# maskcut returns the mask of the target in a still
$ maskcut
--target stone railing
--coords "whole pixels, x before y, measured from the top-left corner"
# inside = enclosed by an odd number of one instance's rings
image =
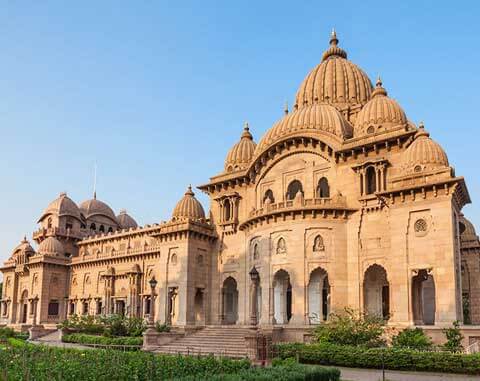
[[[289,200],[271,204],[266,204],[261,208],[256,209],[252,210],[249,214],[249,218],[252,218],[276,212],[286,211],[290,209],[305,208],[326,208],[330,209],[341,208],[346,208],[346,200],[344,196],[339,195],[332,198],[316,198],[308,199],[298,198],[293,200]]]
[[[58,227],[54,227],[50,228],[41,228],[34,232],[33,233],[33,239],[36,240],[39,238],[43,237],[52,236],[60,236],[79,239],[83,238],[85,234],[79,231],[75,231],[71,229],[69,229]]]

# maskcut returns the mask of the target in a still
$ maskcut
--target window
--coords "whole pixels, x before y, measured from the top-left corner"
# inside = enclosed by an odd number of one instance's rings
[[[317,190],[317,197],[320,198],[326,198],[330,197],[330,192],[329,187],[328,180],[326,177],[322,177],[319,181],[318,183]]]
[[[314,240],[313,251],[316,252],[320,251],[324,251],[325,247],[324,246],[324,241],[322,236],[321,235],[317,235]]]
[[[265,193],[263,199],[263,201],[264,205],[267,201],[268,199],[268,203],[275,203],[275,199],[272,190],[268,189]]]
[[[90,230],[95,231],[96,231],[96,227],[95,223],[92,223],[90,226]]]
[[[105,228],[104,225],[100,225],[99,231],[101,232],[105,232]]]
[[[414,231],[417,233],[422,233],[427,231],[427,222],[423,219],[419,219],[415,222],[414,227]]]
[[[197,263],[199,266],[203,266],[203,264],[204,260],[203,255],[198,255],[197,259]]]
[[[83,315],[89,314],[88,313],[88,311],[89,307],[88,302],[83,302],[82,307],[82,311]]]
[[[109,227],[108,230],[109,233],[113,233],[113,228],[111,227]]]
[[[224,201],[224,221],[229,221],[231,218],[231,203],[228,199]]]
[[[68,230],[72,230],[73,228],[73,222],[71,220],[67,220],[66,225],[66,229]]]
[[[376,177],[375,168],[371,166],[367,168],[366,173],[366,194],[372,194],[376,192]]]
[[[150,298],[149,296],[147,299],[146,297],[145,304],[145,314],[148,315],[150,314],[151,305]]]
[[[256,242],[253,248],[253,258],[254,260],[258,260],[260,256],[259,250],[259,246]]]
[[[286,253],[286,243],[284,238],[280,238],[277,243],[277,247],[276,252],[278,254],[282,254]]]
[[[297,180],[294,180],[288,185],[286,197],[287,195],[287,200],[293,200],[299,191],[302,195],[303,193],[303,188],[301,182]]]
[[[83,223],[81,223],[81,229],[86,229],[86,225]]]
[[[98,315],[102,314],[102,301],[101,300],[97,301],[97,303],[96,314]]]
[[[69,310],[69,314],[71,315],[75,314],[75,303],[72,301],[71,303],[70,301],[69,308],[70,306]]]
[[[420,165],[416,165],[414,168],[414,172],[415,172],[417,173],[422,171],[422,166]]]
[[[47,228],[50,228],[48,229],[52,228],[52,218],[48,218],[47,224]]]
[[[48,305],[48,315],[51,316],[58,316],[59,314],[59,302],[56,300],[52,300]]]

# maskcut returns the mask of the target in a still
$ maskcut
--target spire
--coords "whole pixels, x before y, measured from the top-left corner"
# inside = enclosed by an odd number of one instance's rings
[[[415,135],[415,139],[416,139],[423,136],[428,137],[431,135],[425,130],[425,127],[423,121],[420,121],[418,126],[418,130],[416,134]]]
[[[194,196],[194,191],[193,193],[191,183],[188,187],[186,192],[185,195]]]
[[[336,32],[334,28],[332,28],[332,30],[330,40],[330,45],[335,45],[335,46],[337,45],[339,41],[337,37]]]
[[[381,79],[380,75],[377,77],[376,86],[373,92],[372,93],[372,98],[378,95],[388,96],[387,95],[387,91],[382,87],[383,83]]]
[[[245,138],[252,140],[253,140],[253,137],[249,130],[249,123],[246,121],[245,120],[243,132],[241,136],[242,139]]]
[[[288,106],[288,101],[285,101],[284,111],[285,115],[288,115],[289,111]]]
[[[332,57],[338,57],[342,58],[347,59],[347,55],[346,51],[342,49],[337,46],[339,42],[335,29],[332,29],[332,31],[330,37],[330,47],[323,53],[322,58],[322,62],[326,60],[327,58]]]
[[[96,191],[97,175],[97,165],[95,161],[94,166],[94,176],[93,193],[93,197],[96,201]]]

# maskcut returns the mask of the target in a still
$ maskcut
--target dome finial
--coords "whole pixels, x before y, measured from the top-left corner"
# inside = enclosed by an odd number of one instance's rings
[[[193,193],[192,188],[191,184],[190,184],[187,189],[186,193],[184,194],[187,195],[194,196],[194,191]]]
[[[383,83],[381,78],[379,74],[376,81],[376,86],[373,92],[372,93],[372,98],[378,95],[382,95],[387,96],[387,91],[382,87]]]
[[[249,130],[249,123],[246,121],[245,120],[243,132],[241,136],[242,139],[245,138],[252,140],[253,140],[253,137]]]
[[[288,101],[285,101],[284,110],[285,115],[288,115],[289,111],[288,106]]]
[[[337,45],[339,41],[336,34],[335,28],[332,28],[332,30],[330,40],[330,45]]]
[[[425,122],[421,121],[419,123],[419,128],[420,130],[424,130],[425,128],[424,123]]]
[[[382,81],[380,75],[378,75],[376,83],[376,87],[378,88],[382,87]]]
[[[248,121],[245,121],[244,124],[244,131],[249,131],[249,125]]]
[[[416,139],[423,136],[428,137],[431,135],[426,131],[423,121],[420,121],[418,126],[418,130],[416,134],[415,135],[415,139]]]

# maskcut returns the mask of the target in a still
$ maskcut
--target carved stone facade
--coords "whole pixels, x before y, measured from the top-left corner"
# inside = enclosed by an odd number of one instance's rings
[[[389,97],[380,80],[373,86],[365,73],[349,60],[334,34],[322,60],[305,79],[298,92],[293,110],[284,114],[256,145],[247,124],[240,140],[228,153],[224,171],[199,188],[211,198],[208,218],[190,187],[177,205],[169,221],[141,227],[124,211],[117,217],[107,205],[94,198],[78,206],[64,194],[50,205],[39,220],[40,229],[33,234],[37,251],[24,239],[1,269],[4,276],[0,321],[9,325],[54,324],[73,314],[122,314],[148,318],[153,312],[155,320],[181,327],[231,324],[302,329],[328,319],[330,313],[349,307],[386,318],[392,326],[430,325],[443,328],[456,320],[469,324],[480,324],[480,243],[473,227],[460,212],[470,200],[464,179],[456,176],[443,149],[432,140],[421,124],[417,127],[409,120],[399,104]],[[153,296],[148,282],[153,278],[158,282]]]

